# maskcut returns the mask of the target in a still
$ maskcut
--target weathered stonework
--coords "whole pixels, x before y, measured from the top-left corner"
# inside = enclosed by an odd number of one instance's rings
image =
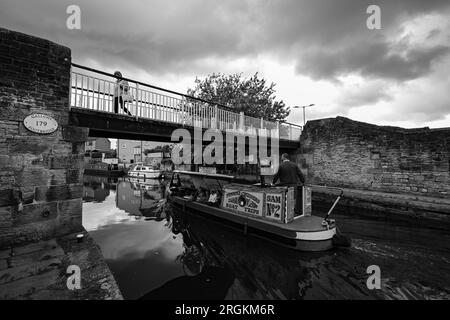
[[[415,129],[406,129],[395,127],[380,126],[354,121],[341,117],[309,121],[305,127],[301,137],[301,147],[295,157],[306,174],[310,184],[332,186],[357,190],[410,195],[416,197],[427,197],[441,199],[443,205],[450,206],[445,199],[450,199],[450,128],[436,129],[423,128]],[[443,214],[448,214],[448,209],[439,209]],[[371,197],[365,197],[367,202]],[[405,204],[412,203],[406,200]]]
[[[84,232],[84,239],[80,244],[75,238],[75,233],[60,238],[37,242],[0,251],[0,299],[29,300],[80,300],[93,299],[100,300],[123,299],[115,280],[102,256],[100,249],[88,234]],[[71,265],[78,265],[82,271],[81,286],[80,290],[68,290],[67,285],[67,268]]]
[[[450,129],[408,129],[380,126],[354,121],[341,117],[309,121],[301,137],[301,152],[300,161],[303,168],[307,170],[311,183],[378,191],[413,194],[446,198],[450,198]]]
[[[82,192],[82,179],[84,143],[87,139],[88,129],[68,126],[69,107],[71,53],[69,48],[61,46],[46,40],[0,28],[0,67],[2,71],[0,81],[0,247],[6,247],[20,243],[50,238],[82,230],[81,218]],[[28,130],[23,126],[23,119],[30,114],[35,112],[47,114],[56,119],[59,126],[56,132],[41,136]]]

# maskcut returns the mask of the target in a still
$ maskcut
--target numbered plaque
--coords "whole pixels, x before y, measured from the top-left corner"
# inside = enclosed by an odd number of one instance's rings
[[[58,129],[58,124],[56,120],[52,117],[48,115],[44,114],[35,113],[28,116],[23,120],[23,123],[26,128],[32,132],[39,134],[50,134],[54,132]]]

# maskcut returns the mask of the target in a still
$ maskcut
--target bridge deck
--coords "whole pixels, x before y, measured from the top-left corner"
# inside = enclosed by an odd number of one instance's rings
[[[302,127],[286,123],[273,122],[246,116],[243,112],[237,113],[231,108],[178,93],[133,80],[122,78],[125,84],[127,101],[122,104],[118,101],[117,96],[121,96],[123,92],[118,85],[118,80],[112,75],[104,72],[73,64],[72,67],[78,69],[71,72],[71,92],[70,96],[71,118],[72,124],[89,127],[92,135],[134,139],[170,141],[170,135],[174,129],[182,127],[189,128],[200,127],[205,130],[211,128],[220,130],[224,132],[230,131],[249,136],[264,136],[278,138],[283,144],[292,145],[298,145]]]
[[[89,132],[89,136],[96,137],[100,137],[125,139],[151,141],[170,142],[172,133],[175,129],[184,127],[190,131],[192,139],[194,138],[193,132],[194,128],[190,126],[184,126],[177,123],[171,123],[150,119],[141,118],[137,119],[126,115],[72,107],[69,116],[69,124],[74,126],[90,128]],[[282,149],[295,149],[299,148],[299,141],[295,141],[283,139],[279,139],[279,147]],[[270,138],[267,142],[270,143]],[[204,127],[202,130],[205,131]]]

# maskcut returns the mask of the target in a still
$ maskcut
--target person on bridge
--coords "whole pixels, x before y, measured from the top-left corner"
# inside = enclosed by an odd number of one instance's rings
[[[117,78],[114,90],[114,113],[119,113],[119,105],[122,110],[126,113],[131,116],[132,115],[128,110],[125,105],[125,102],[129,100],[126,97],[124,100],[124,96],[129,96],[129,86],[128,82],[122,79],[122,75],[120,71],[116,71],[113,75]]]
[[[304,176],[300,169],[295,163],[290,161],[288,154],[284,153],[281,157],[282,162],[279,167],[277,172],[273,178],[273,184],[277,184],[276,183],[279,179],[280,181],[279,185],[284,186],[290,187],[294,187],[295,207],[294,211],[296,215],[301,215],[302,208],[302,193],[298,191],[305,182]]]

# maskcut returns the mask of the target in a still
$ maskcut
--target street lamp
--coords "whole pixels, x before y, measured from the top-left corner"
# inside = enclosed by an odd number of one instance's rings
[[[302,108],[303,108],[303,122],[304,122],[303,126],[305,126],[306,122],[305,115],[305,108],[314,106],[314,104],[309,104],[311,105],[301,106],[294,106],[293,108],[297,109]]]

